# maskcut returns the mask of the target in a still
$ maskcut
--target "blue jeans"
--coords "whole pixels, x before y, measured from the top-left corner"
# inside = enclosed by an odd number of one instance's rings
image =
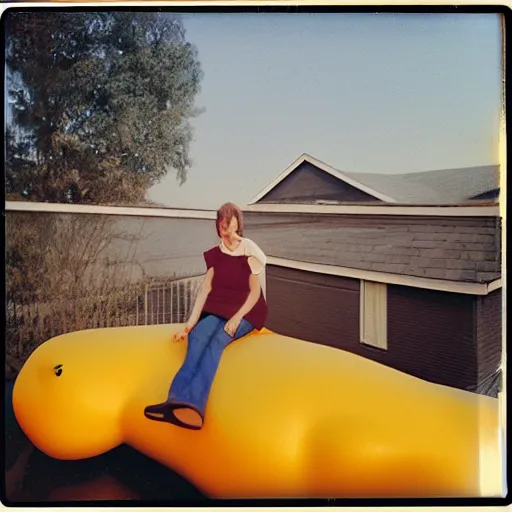
[[[214,378],[218,368],[223,351],[231,342],[244,336],[251,332],[255,328],[243,318],[233,338],[224,331],[227,321],[214,315],[208,315],[198,322],[188,335],[188,343],[186,356],[183,364],[172,382],[168,395],[169,401],[193,406],[203,418],[208,398]]]

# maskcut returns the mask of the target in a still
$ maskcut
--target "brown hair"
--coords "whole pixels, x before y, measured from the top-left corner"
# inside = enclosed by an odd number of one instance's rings
[[[220,238],[220,223],[224,220],[230,221],[234,216],[237,220],[238,224],[237,234],[243,238],[243,214],[239,207],[232,203],[229,202],[222,205],[217,211],[216,228],[218,234]]]

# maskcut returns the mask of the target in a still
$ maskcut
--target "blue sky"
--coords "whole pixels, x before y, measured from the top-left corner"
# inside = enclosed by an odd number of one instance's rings
[[[214,209],[227,200],[245,204],[304,152],[348,172],[397,173],[493,164],[498,163],[498,135],[501,104],[501,33],[499,16],[491,14],[280,14],[261,13],[257,14],[183,14],[188,39],[197,45],[204,74],[201,92],[195,103],[206,111],[193,121],[194,139],[191,148],[192,167],[187,182],[179,187],[172,169],[167,177],[149,191],[148,198],[165,206]]]
[[[183,15],[188,39],[197,45],[204,73],[202,91],[196,103],[207,110],[192,122],[195,130],[191,153],[193,164],[188,181],[179,187],[172,172],[149,192],[149,198],[168,207],[217,208],[223,201],[246,203],[305,151],[343,171],[385,173],[410,172],[498,163],[498,135],[501,100],[501,46],[500,17],[490,14],[260,14],[207,14]]]

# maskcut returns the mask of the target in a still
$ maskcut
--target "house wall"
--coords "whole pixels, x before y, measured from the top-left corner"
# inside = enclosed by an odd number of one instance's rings
[[[392,285],[388,289],[388,317],[389,361],[393,367],[434,382],[465,389],[475,385],[477,377],[477,359],[474,328],[474,296]]]
[[[429,381],[464,389],[476,385],[477,373],[477,360],[474,325],[474,297],[457,294],[388,285],[388,350],[383,350],[360,344],[359,334],[360,280],[317,274],[269,265],[267,269],[267,299],[269,306],[268,328],[282,334],[346,350]]]
[[[380,200],[345,183],[325,172],[320,170],[307,162],[305,162],[293,172],[266,195],[257,202],[262,203],[310,202],[317,200],[331,200],[352,202],[363,201],[380,201]]]
[[[357,350],[359,343],[359,281],[348,278],[318,274],[268,265],[266,269],[267,279],[267,301],[269,308],[267,327],[282,334],[339,348]]]
[[[477,368],[479,381],[484,382],[488,381],[496,372],[501,362],[502,352],[502,297],[501,288],[484,297],[478,297],[476,301],[476,318],[477,354]]]

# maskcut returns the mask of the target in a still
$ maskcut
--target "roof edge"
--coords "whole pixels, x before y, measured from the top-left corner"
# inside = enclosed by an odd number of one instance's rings
[[[421,206],[410,204],[405,205],[400,203],[371,205],[370,204],[362,205],[357,204],[345,205],[291,204],[280,204],[265,203],[261,204],[249,204],[241,208],[245,212],[253,212],[283,214],[318,214],[341,215],[361,215],[406,216],[467,217],[500,217],[500,205],[454,205],[432,206]]]
[[[447,292],[474,295],[485,296],[492,292],[502,288],[502,277],[489,282],[459,281],[445,280],[413,276],[406,274],[394,274],[385,272],[375,271],[309,262],[276,257],[268,255],[268,265],[295,269],[309,272],[350,278],[355,279],[372,281],[386,284],[428,289]]]
[[[357,189],[385,202],[392,203],[396,203],[395,199],[371,188],[344,174],[340,171],[320,160],[306,153],[303,153],[275,179],[249,201],[249,205],[254,204],[265,196],[286,178],[291,174],[301,165],[305,162],[309,163],[321,170]]]
[[[6,201],[5,206],[5,212],[29,212],[75,214],[91,214],[146,217],[160,217],[215,220],[217,213],[213,210],[200,210],[175,208],[124,206],[114,206],[83,204],[51,203],[24,201]]]

